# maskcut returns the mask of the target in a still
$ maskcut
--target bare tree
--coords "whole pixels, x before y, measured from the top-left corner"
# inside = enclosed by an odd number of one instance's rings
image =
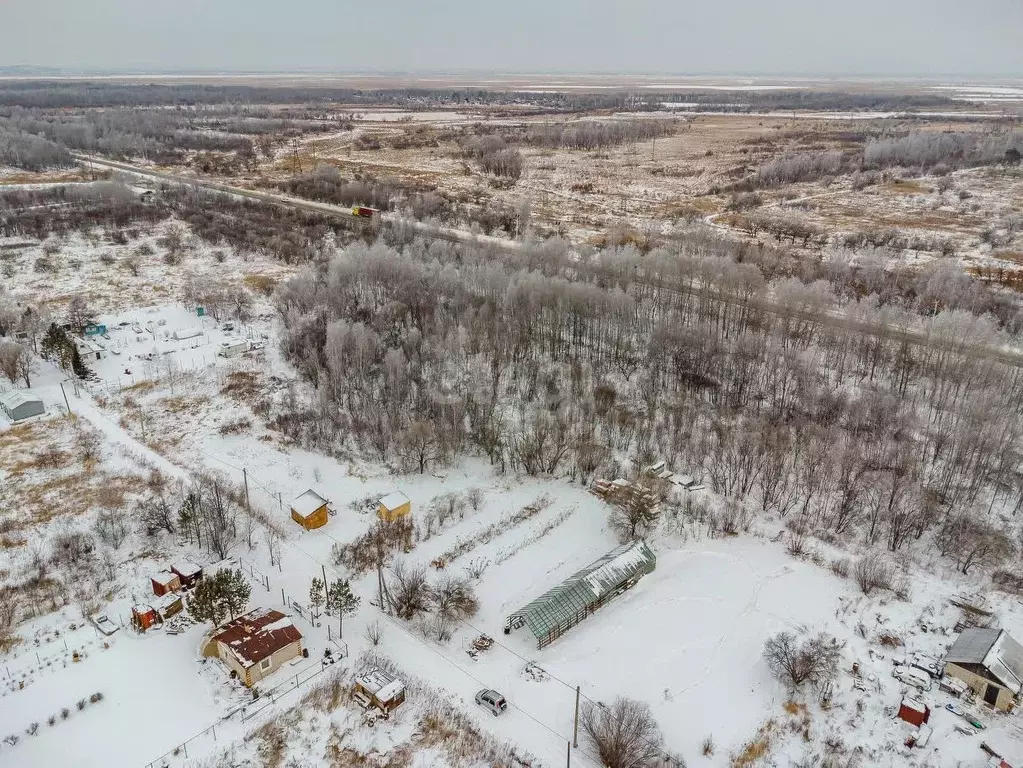
[[[802,686],[806,682],[819,683],[832,678],[837,670],[840,647],[835,639],[822,633],[806,639],[801,644],[791,632],[782,632],[766,640],[764,648],[764,658],[771,672],[788,687],[794,690]]]
[[[126,515],[121,510],[109,509],[103,509],[99,513],[94,524],[94,530],[100,541],[116,550],[120,548],[130,532],[130,526]]]
[[[121,262],[122,266],[133,276],[137,277],[140,273],[143,261],[142,256],[137,252],[131,252],[122,257]]]
[[[417,565],[407,570],[403,562],[399,561],[391,568],[392,584],[388,589],[391,603],[396,614],[399,618],[410,620],[420,613],[425,613],[429,611],[433,602],[433,590],[427,579],[426,568]]]
[[[610,524],[618,533],[621,541],[628,541],[647,535],[655,529],[660,519],[660,506],[655,496],[645,488],[633,486],[612,502],[610,514]]]
[[[92,320],[92,311],[84,295],[80,294],[74,294],[71,298],[68,305],[66,313],[66,320],[73,330],[80,331]]]
[[[136,508],[136,514],[143,531],[149,536],[153,536],[162,530],[171,534],[175,533],[177,520],[176,511],[164,494],[160,493],[140,501]]]
[[[264,534],[264,540],[269,554],[271,567],[277,565],[279,568],[281,561],[282,536],[279,531],[273,526],[266,526]]]
[[[31,387],[31,380],[37,368],[34,356],[30,348],[17,342],[3,341],[0,344],[0,370],[12,383],[16,383],[19,379],[23,382],[25,387]]]
[[[450,621],[460,621],[473,617],[478,610],[479,604],[471,583],[466,579],[446,574],[433,589],[433,604],[437,613]]]
[[[407,466],[416,467],[422,475],[429,465],[438,461],[443,457],[443,446],[435,428],[430,422],[418,421],[411,424],[401,435],[398,442],[398,451]]]
[[[607,768],[652,768],[665,765],[665,753],[663,736],[650,707],[646,702],[620,697],[608,706],[586,702],[581,710],[580,719],[584,732],[600,759],[601,764]]]

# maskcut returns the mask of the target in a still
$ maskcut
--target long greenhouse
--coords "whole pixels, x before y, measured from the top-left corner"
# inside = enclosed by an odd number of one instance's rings
[[[656,557],[644,541],[636,540],[616,548],[509,616],[505,625],[505,635],[524,626],[528,628],[537,641],[537,648],[543,648],[604,605],[636,584],[642,576],[652,572],[656,566]]]

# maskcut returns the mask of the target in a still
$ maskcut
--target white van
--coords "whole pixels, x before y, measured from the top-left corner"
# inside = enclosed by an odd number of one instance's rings
[[[909,666],[896,666],[893,671],[893,676],[905,684],[917,688],[922,691],[930,691],[932,684],[932,679],[930,675],[923,671]]]

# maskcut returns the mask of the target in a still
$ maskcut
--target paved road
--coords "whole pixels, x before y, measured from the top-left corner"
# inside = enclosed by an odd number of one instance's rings
[[[348,208],[267,192],[249,190],[205,179],[191,178],[142,168],[126,163],[86,155],[74,154],[80,162],[132,174],[195,187],[348,219],[357,219]],[[793,310],[768,298],[757,298],[750,303],[758,309],[776,315],[786,315],[796,320],[808,320],[827,327],[840,328],[864,335],[873,336],[920,346],[930,346],[926,335],[918,331],[897,326],[882,326],[855,320],[840,312],[834,312],[822,316]],[[389,226],[399,225],[411,228],[424,237],[460,242],[485,243],[508,251],[520,248],[518,242],[480,235],[463,230],[432,226],[386,213],[379,216]],[[1009,366],[1023,368],[1023,350],[1011,348],[972,345],[964,353],[978,360],[997,360]],[[695,296],[712,298],[733,305],[739,302],[707,289],[694,287],[689,292]]]

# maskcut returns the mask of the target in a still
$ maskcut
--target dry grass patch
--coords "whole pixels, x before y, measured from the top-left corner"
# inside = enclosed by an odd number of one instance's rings
[[[263,392],[263,388],[257,373],[250,371],[235,371],[228,375],[227,382],[221,389],[221,394],[230,396],[237,400],[244,402],[250,402]]]
[[[267,296],[271,295],[279,282],[279,278],[270,275],[260,274],[249,274],[242,279],[245,286],[254,292]]]
[[[147,379],[139,381],[131,385],[122,388],[122,392],[132,392],[145,393],[154,390],[158,385],[156,381]],[[125,403],[127,406],[127,399]]]
[[[157,404],[172,413],[183,413],[198,414],[205,405],[209,404],[210,398],[203,395],[197,396],[177,395],[173,395],[159,399]]]

